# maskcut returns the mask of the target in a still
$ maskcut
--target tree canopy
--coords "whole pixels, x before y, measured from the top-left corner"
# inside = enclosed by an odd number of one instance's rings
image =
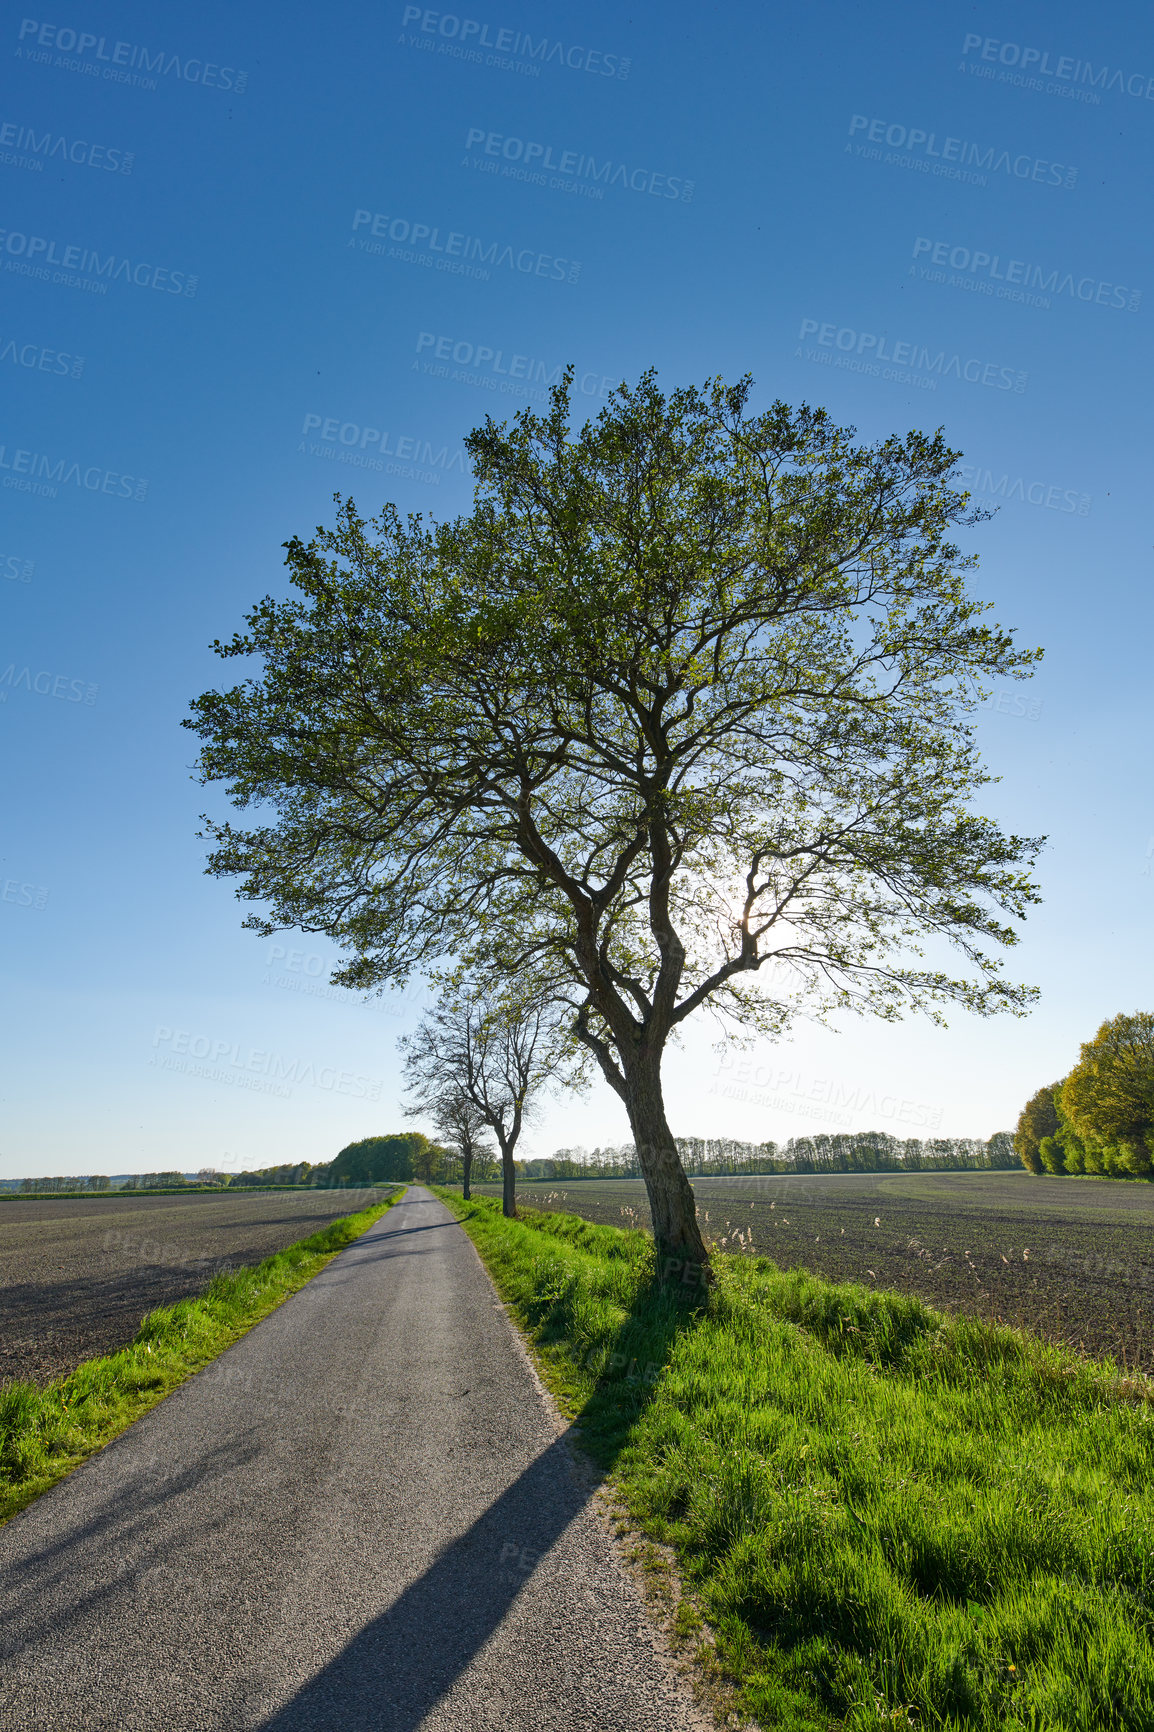
[[[414,970],[533,982],[567,1004],[571,1031],[626,1106],[663,1253],[705,1262],[689,1185],[665,1116],[660,1074],[663,1051],[687,1020],[708,1005],[748,1032],[782,1035],[795,1015],[858,1009],[893,1018],[910,1009],[1024,1010],[1032,991],[1005,979],[998,954],[1037,895],[1026,871],[1037,845],[971,809],[986,775],[968,719],[994,678],[1025,676],[1041,652],[1020,650],[965,587],[969,567],[950,532],[979,518],[953,483],[959,453],[918,431],[867,445],[808,405],[748,413],[750,380],[662,394],[649,373],[573,433],[567,380],[544,417],[522,411],[511,428],[488,421],[467,439],[478,484],[473,512],[439,527],[385,509],[371,521],[340,500],[335,527],[286,544],[295,597],[263,600],[221,655],[258,658],[259,673],[193,704],[203,780],[225,782],[235,806],[273,814],[249,828],[209,821],[211,873],[236,876],[260,932],[291,926],[328,933],[350,956],[333,978],[355,988],[403,981]]]
[[[1150,1175],[1154,1150],[1154,1013],[1122,1013],[1102,1023],[1093,1039],[1082,1046],[1079,1061],[1061,1086],[1060,1103],[1064,1116],[1083,1144],[1095,1149],[1114,1148],[1125,1171],[1142,1176]]]
[[[327,1182],[331,1184],[347,1183],[357,1185],[367,1185],[384,1182],[402,1182],[415,1178],[415,1157],[434,1146],[426,1135],[420,1132],[408,1132],[365,1138],[345,1146],[332,1161],[328,1169]]]
[[[1024,1107],[1014,1144],[1023,1163],[1034,1173],[1043,1169],[1054,1174],[1093,1174],[1114,1177],[1149,1177],[1154,1175],[1154,1012],[1121,1013],[1102,1023],[1093,1039],[1082,1045],[1078,1062],[1065,1079],[1038,1092]]]

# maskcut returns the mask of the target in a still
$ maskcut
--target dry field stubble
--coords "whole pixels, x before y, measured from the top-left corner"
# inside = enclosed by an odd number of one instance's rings
[[[43,1384],[90,1358],[115,1351],[131,1340],[146,1312],[198,1294],[215,1273],[244,1264],[254,1264],[369,1202],[370,1193],[309,1190],[297,1193],[228,1191],[206,1195],[150,1196],[135,1194],[71,1200],[50,1198],[0,1201],[0,1385],[14,1377]]]
[[[803,1267],[832,1281],[851,1281],[919,1296],[937,1308],[1003,1321],[1132,1369],[1154,1372],[1154,1185],[993,1172],[709,1178],[693,1181],[704,1232],[713,1243],[770,1257],[782,1268]],[[601,1224],[649,1227],[644,1187],[638,1180],[523,1181],[517,1192],[527,1206],[576,1213]],[[491,1195],[497,1186],[474,1187]]]

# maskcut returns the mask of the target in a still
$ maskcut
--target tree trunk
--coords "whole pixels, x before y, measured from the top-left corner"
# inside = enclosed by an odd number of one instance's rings
[[[512,1219],[516,1217],[516,1172],[514,1154],[522,1123],[522,1105],[518,1102],[513,1102],[512,1121],[508,1128],[505,1123],[504,1109],[493,1111],[489,1119],[489,1124],[497,1139],[502,1161],[503,1193],[502,1208],[504,1217]]]
[[[710,1281],[709,1257],[698,1226],[694,1193],[685,1172],[665,1115],[658,1054],[637,1056],[625,1071],[625,1102],[649,1202],[660,1277],[692,1288]]]
[[[470,1185],[471,1170],[473,1157],[471,1152],[463,1152],[462,1157],[463,1200],[470,1200],[471,1196]]]
[[[516,1217],[516,1173],[512,1148],[502,1147],[502,1169],[503,1187],[502,1208],[503,1216],[511,1219]]]

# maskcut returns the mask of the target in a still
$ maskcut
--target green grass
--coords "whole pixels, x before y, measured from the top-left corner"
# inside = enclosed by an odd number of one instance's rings
[[[400,1199],[400,1188],[392,1196],[357,1213],[334,1220],[316,1233],[261,1261],[212,1278],[202,1295],[148,1313],[132,1343],[117,1353],[83,1362],[72,1372],[42,1388],[18,1381],[0,1387],[0,1524],[18,1512],[212,1360],[288,1298]]]
[[[464,1222],[501,1290],[533,1337],[547,1374],[579,1423],[585,1448],[608,1469],[637,1528],[674,1549],[683,1578],[716,1633],[716,1656],[748,1714],[790,1732],[889,1726],[1078,1732],[1154,1727],[1154,1389],[1009,1329],[938,1314],[914,1298],[779,1271],[768,1259],[717,1256],[715,1286],[694,1299],[655,1283],[649,1237],[563,1215],[533,1213],[505,1222],[496,1203],[440,1193]]]

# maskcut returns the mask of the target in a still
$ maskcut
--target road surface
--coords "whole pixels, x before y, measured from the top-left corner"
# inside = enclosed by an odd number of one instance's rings
[[[0,1531],[0,1725],[8,1732],[26,1729],[188,1732],[266,1728],[271,1732],[475,1732],[478,1728],[688,1732],[704,1724],[659,1648],[636,1588],[620,1564],[557,1418],[465,1233],[428,1191],[412,1186],[407,1197],[262,1324]]]

